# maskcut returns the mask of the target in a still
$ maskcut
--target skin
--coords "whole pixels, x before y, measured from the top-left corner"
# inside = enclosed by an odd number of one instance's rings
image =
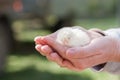
[[[83,47],[75,47],[71,48],[61,45],[55,41],[57,33],[57,32],[51,34],[46,36],[42,36],[36,37],[34,41],[35,41],[36,45],[35,47],[38,52],[44,56],[46,56],[47,59],[51,61],[55,62],[62,67],[63,67],[67,68],[71,70],[78,71],[85,70],[83,69],[89,68],[96,65],[110,61],[113,62],[120,62],[120,51],[119,46],[120,48],[120,42],[116,39],[112,37],[108,36],[105,36],[97,38],[92,40],[90,44]],[[90,30],[93,31],[95,30]],[[96,29],[95,31],[97,31]]]

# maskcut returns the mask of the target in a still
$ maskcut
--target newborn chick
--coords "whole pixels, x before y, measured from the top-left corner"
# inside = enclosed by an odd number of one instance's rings
[[[66,27],[59,30],[58,32],[56,41],[61,44],[67,46],[72,47],[79,46],[83,46],[89,44],[91,40],[91,38],[88,32],[86,32],[88,31],[78,26],[74,26],[76,27]]]

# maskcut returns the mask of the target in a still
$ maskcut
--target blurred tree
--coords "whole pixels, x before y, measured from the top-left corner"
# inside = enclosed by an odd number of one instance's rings
[[[103,17],[101,18],[105,17],[108,17],[112,15],[114,16],[116,12],[115,10],[116,10],[115,6],[116,4],[116,0],[91,0],[91,2],[89,4],[89,14],[90,12],[89,16],[92,17],[98,17],[96,18]]]
[[[7,57],[7,54],[10,53],[11,50],[14,42],[13,34],[11,29],[11,25],[10,21],[6,15],[4,14],[2,15],[1,13],[0,18],[0,46],[1,44],[0,49],[0,73],[4,70],[5,66],[5,62]]]

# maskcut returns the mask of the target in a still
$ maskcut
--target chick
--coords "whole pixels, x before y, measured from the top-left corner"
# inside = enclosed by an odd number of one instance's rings
[[[91,40],[91,38],[90,34],[87,32],[88,31],[83,28],[79,26],[75,26],[73,27],[65,27],[59,30],[58,32],[56,41],[61,44],[67,46],[71,47],[82,46],[89,44]]]

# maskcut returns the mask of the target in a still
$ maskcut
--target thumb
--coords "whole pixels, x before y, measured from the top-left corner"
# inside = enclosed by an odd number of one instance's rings
[[[66,56],[68,56],[70,58],[84,58],[96,55],[99,55],[101,52],[104,45],[102,45],[103,41],[106,41],[102,38],[98,38],[100,39],[95,38],[97,39],[92,40],[91,43],[83,47],[77,47],[71,48],[66,51]]]
[[[84,58],[90,55],[91,54],[87,52],[85,48],[81,47],[74,47],[76,48],[71,48],[66,51],[66,56],[70,58]]]

